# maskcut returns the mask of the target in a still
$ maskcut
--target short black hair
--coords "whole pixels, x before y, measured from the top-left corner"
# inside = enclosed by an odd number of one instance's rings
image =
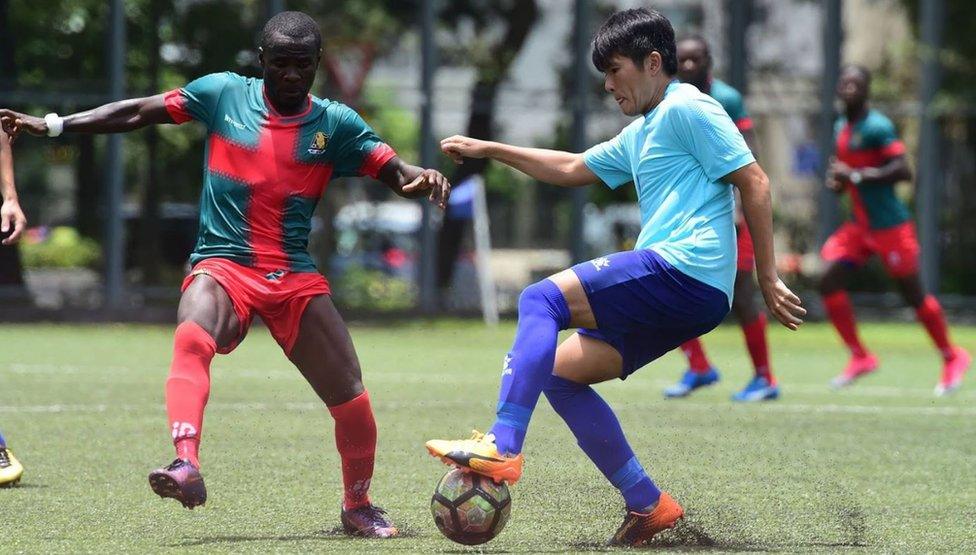
[[[849,72],[859,73],[865,81],[866,86],[869,90],[871,83],[872,76],[869,69],[862,65],[856,64],[847,64],[842,67],[840,74],[842,75]]]
[[[313,18],[303,12],[295,11],[284,11],[275,15],[268,20],[261,33],[261,46],[266,49],[273,45],[275,34],[302,41],[313,39],[316,51],[320,50],[322,46],[321,32],[318,24]]]
[[[646,57],[656,50],[662,57],[664,73],[674,76],[677,72],[677,60],[674,30],[669,20],[657,11],[640,8],[626,10],[615,13],[605,22],[595,36],[593,43],[592,62],[599,71],[606,72],[614,55],[621,55],[630,58],[637,66],[642,66]]]
[[[707,58],[711,58],[710,48],[709,44],[705,38],[701,35],[697,34],[689,34],[691,35],[686,35],[676,41],[676,43],[679,43],[687,41],[691,41],[696,42],[700,44]]]

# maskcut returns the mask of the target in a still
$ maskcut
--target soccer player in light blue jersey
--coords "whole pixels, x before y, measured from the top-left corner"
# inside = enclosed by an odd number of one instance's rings
[[[691,85],[678,83],[674,31],[669,21],[658,12],[638,8],[613,14],[595,37],[592,56],[595,67],[605,74],[605,87],[626,115],[637,118],[617,136],[581,154],[513,146],[456,136],[441,141],[442,150],[459,163],[465,158],[489,158],[501,161],[541,181],[575,188],[601,181],[613,188],[635,183],[643,224],[633,252],[621,252],[582,263],[528,287],[519,300],[519,321],[514,345],[505,360],[495,423],[488,434],[477,434],[470,440],[433,440],[426,443],[430,453],[451,465],[514,484],[522,476],[522,447],[531,415],[542,392],[573,432],[581,448],[624,497],[628,513],[611,542],[617,545],[642,546],[656,533],[674,526],[683,515],[682,507],[654,484],[636,458],[613,411],[590,385],[613,379],[623,379],[652,360],[717,326],[730,310],[736,269],[733,186],[739,189],[746,220],[754,239],[759,283],[769,311],[786,327],[796,330],[805,314],[798,297],[781,282],[775,268],[769,183],[732,120],[720,104]],[[558,331],[572,327],[580,330],[557,347]]]

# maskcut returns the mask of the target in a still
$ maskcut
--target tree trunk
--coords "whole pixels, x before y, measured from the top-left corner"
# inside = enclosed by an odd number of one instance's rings
[[[506,24],[506,32],[504,38],[498,42],[488,58],[490,62],[478,68],[478,78],[471,92],[471,108],[467,128],[467,136],[490,141],[494,138],[493,124],[498,90],[507,75],[511,64],[523,46],[538,17],[538,8],[535,0],[521,0],[513,3],[512,7],[503,13]],[[451,283],[455,263],[462,241],[453,241],[441,236],[438,243],[443,247],[438,249],[438,271],[437,282],[445,287]],[[488,159],[472,159],[457,167],[452,176],[451,183],[457,184],[472,176],[484,174]],[[442,226],[438,235],[449,233],[460,233],[456,226]]]

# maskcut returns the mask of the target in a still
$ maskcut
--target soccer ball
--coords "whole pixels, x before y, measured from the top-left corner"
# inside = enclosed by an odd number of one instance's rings
[[[446,537],[455,542],[467,545],[475,545],[487,542],[499,534],[507,523],[511,508],[511,499],[509,489],[505,483],[497,484],[490,479],[473,473],[465,473],[458,469],[453,469],[442,477],[438,484],[431,501],[431,510],[436,526]]]

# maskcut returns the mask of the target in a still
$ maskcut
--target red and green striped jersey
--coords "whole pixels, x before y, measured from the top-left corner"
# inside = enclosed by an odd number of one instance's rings
[[[200,226],[197,244],[190,260],[193,265],[206,258],[223,258],[264,271],[315,272],[316,268],[307,250],[312,214],[330,179],[345,176],[375,176],[395,154],[352,109],[340,103],[309,96],[306,109],[297,115],[285,116],[277,113],[266,97],[262,80],[227,72],[204,76],[166,94],[166,107],[174,122],[179,124],[193,119],[206,125],[208,132],[200,209]]]
[[[744,132],[753,128],[753,123],[747,112],[741,93],[733,87],[718,79],[712,78],[709,83],[709,89],[706,93],[717,101],[723,108],[736,125],[740,132]]]
[[[871,108],[865,117],[855,122],[849,122],[844,115],[835,122],[836,149],[836,158],[854,169],[882,166],[892,158],[905,154],[905,146],[898,138],[893,123],[882,113]],[[852,217],[855,222],[873,229],[884,229],[896,226],[908,220],[910,216],[908,209],[897,197],[894,190],[895,183],[881,183],[873,182],[869,184],[860,183],[846,188],[850,192]]]

